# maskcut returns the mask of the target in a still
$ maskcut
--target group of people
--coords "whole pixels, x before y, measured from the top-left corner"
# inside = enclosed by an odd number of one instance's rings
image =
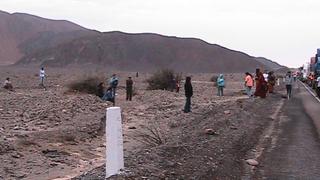
[[[267,73],[262,73],[260,69],[256,69],[256,72],[255,77],[251,74],[248,72],[245,73],[244,84],[246,93],[249,97],[250,99],[255,97],[266,98],[268,92],[269,93],[274,93],[274,87],[279,80],[276,77],[272,71]],[[191,98],[193,95],[193,89],[191,83],[191,77],[187,76],[186,79],[184,87],[185,87],[185,92],[186,100],[185,105],[183,111],[186,113],[191,112]],[[289,71],[286,75],[284,81],[286,86],[287,94],[287,98],[290,99],[292,95],[292,86],[295,80],[291,72]],[[217,95],[219,96],[223,96],[223,90],[225,87],[225,80],[223,74],[220,74],[216,80],[217,89],[218,91]],[[319,93],[320,91],[320,77],[318,82],[319,86]],[[253,88],[255,84],[255,91],[253,94]]]
[[[248,72],[245,73],[244,84],[246,93],[250,98],[257,97],[265,98],[268,92],[273,93],[276,82],[276,78],[273,72],[269,72],[268,74],[260,72],[260,69],[256,69],[255,77]],[[98,96],[107,101],[111,101],[115,105],[116,90],[118,85],[119,80],[116,74],[113,74],[110,79],[107,83],[109,85],[105,91],[102,81],[98,86]],[[186,79],[184,86],[185,91],[186,101],[183,111],[186,113],[191,112],[191,98],[193,95],[193,90],[191,82],[191,78],[189,75]],[[291,97],[292,91],[292,85],[295,80],[294,79],[291,72],[288,72],[284,79],[286,86],[288,99],[292,98]],[[126,81],[126,101],[132,101],[133,91],[133,82],[132,77],[128,77]],[[223,74],[220,74],[216,81],[218,91],[217,96],[224,96],[225,80]],[[44,68],[42,67],[39,72],[40,82],[40,86],[45,88],[44,82],[46,75]],[[13,91],[13,86],[10,80],[10,78],[6,78],[3,87],[8,90]],[[175,89],[176,92],[179,92],[180,86],[180,82],[173,79],[171,83],[173,88],[171,90]],[[318,84],[317,89],[318,97],[320,94],[320,76],[317,80]],[[255,91],[253,94],[253,88],[255,84]],[[135,76],[138,77],[138,72]]]
[[[109,85],[105,92],[102,81],[98,86],[98,96],[99,96],[104,100],[113,102],[113,105],[115,105],[116,94],[116,90],[118,86],[119,80],[116,74],[113,74],[107,84],[109,84]],[[133,93],[133,82],[132,77],[128,77],[128,78],[126,81],[126,100],[128,101],[132,101]],[[138,73],[137,72],[136,77],[138,77]]]
[[[276,84],[277,79],[274,74],[275,73],[271,71],[267,73],[261,73],[263,72],[259,69],[256,69],[256,75],[253,81],[253,76],[249,73],[245,73],[248,74],[252,79],[252,83],[250,80],[250,85],[252,85],[250,89],[252,89],[252,88],[254,84],[254,80],[256,83],[256,89],[254,94],[253,94],[255,97],[266,98],[268,92],[269,93],[274,93],[274,87]]]
[[[45,88],[46,90],[45,84],[44,86],[44,81],[46,77],[47,76],[43,67],[40,70],[39,75],[40,79],[40,83],[39,86]],[[5,80],[4,85],[3,83],[3,88],[10,91],[14,91],[13,85],[12,82],[11,82],[9,77],[8,76]]]
[[[274,87],[276,83],[276,78],[273,72],[266,73],[262,73],[259,68],[256,71],[256,77],[252,77],[254,76],[248,72],[245,73],[245,80],[244,84],[247,95],[250,97],[256,96],[257,97],[265,98],[267,93],[273,93],[274,91]],[[225,80],[223,74],[220,74],[217,79],[216,82],[218,91],[217,95],[219,96],[223,96],[223,90],[225,86]],[[253,86],[254,88],[254,83],[256,80],[256,90],[254,94],[252,92]]]

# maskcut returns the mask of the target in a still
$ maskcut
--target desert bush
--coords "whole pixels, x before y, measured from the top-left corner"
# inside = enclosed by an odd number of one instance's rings
[[[133,138],[134,139],[146,145],[153,146],[158,146],[163,144],[167,142],[167,137],[166,139],[165,134],[162,130],[159,125],[159,124],[154,123],[156,124],[150,124],[147,126],[143,127],[143,130],[136,132]]]
[[[218,77],[218,75],[213,75],[210,79],[211,82],[215,82],[216,84]]]
[[[103,82],[103,80],[101,78],[92,76],[93,77],[88,77],[81,79],[75,81],[69,84],[68,87],[69,91],[83,92],[84,93],[93,94],[99,96],[99,92],[98,87],[99,83]]]
[[[173,86],[172,81],[174,79],[177,81],[181,81],[182,77],[182,75],[180,74],[174,74],[176,73],[172,70],[168,69],[163,69],[165,70],[161,70],[153,74],[150,78],[146,80],[148,84],[147,90],[155,90],[159,89],[164,90],[173,90],[175,86],[175,83]]]

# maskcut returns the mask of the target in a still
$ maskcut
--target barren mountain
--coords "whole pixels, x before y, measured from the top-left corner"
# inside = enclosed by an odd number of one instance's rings
[[[267,70],[278,70],[282,68],[286,68],[285,67],[279,64],[278,63],[263,57],[256,57],[256,60],[265,65],[270,69]]]
[[[28,42],[42,42],[48,39],[50,33],[50,37],[58,36],[62,33],[63,34],[70,32],[77,31],[77,33],[73,33],[65,39],[56,40],[48,43],[49,47],[66,41],[73,37],[78,37],[86,32],[91,32],[80,26],[70,22],[62,20],[51,20],[27,14],[20,13],[16,13],[10,14],[6,12],[0,11],[0,65],[5,65],[12,64],[18,61],[27,51],[32,49],[35,50],[35,48],[31,48],[31,46],[36,47],[33,43],[25,43]],[[46,43],[42,43],[38,47],[42,46],[46,47]]]
[[[258,67],[266,67],[263,64],[255,60],[255,58],[241,52],[230,50],[215,44],[210,44],[204,41],[198,39],[186,38],[169,37],[156,34],[130,34],[119,32],[108,32],[77,39],[67,43],[59,45],[58,47],[50,48],[25,56],[18,64],[34,64],[39,65],[63,67],[67,65],[102,65],[107,67],[111,67],[122,70],[139,71],[151,71],[163,68],[169,68],[185,72],[240,72],[252,70]]]
[[[274,63],[268,60],[261,61],[244,53],[228,49],[215,44],[210,44],[199,39],[170,37],[156,34],[130,34],[119,32],[111,32],[101,33],[97,31],[89,30],[70,22],[62,20],[51,20],[27,14],[17,13],[10,14],[0,10],[0,65],[9,65],[15,63],[21,65],[35,65],[63,67],[69,65],[85,65],[102,66],[131,71],[152,71],[157,69],[168,68],[183,72],[236,72],[251,71],[258,67],[266,69],[274,69]]]

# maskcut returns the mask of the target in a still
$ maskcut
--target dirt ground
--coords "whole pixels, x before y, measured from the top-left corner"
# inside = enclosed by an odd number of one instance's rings
[[[157,90],[147,92],[145,80],[150,74],[140,73],[139,77],[135,78],[135,72],[117,72],[120,82],[116,104],[122,108],[125,157],[125,172],[114,179],[195,179],[236,178],[242,173],[243,157],[257,142],[262,131],[271,121],[269,116],[273,113],[281,98],[281,94],[271,94],[265,99],[250,100],[242,94],[243,84],[241,74],[227,74],[225,97],[216,97],[217,92],[210,80],[212,74],[192,74],[194,93],[192,100],[192,113],[184,114],[182,110],[185,99],[182,88],[180,93]],[[0,72],[3,82],[6,76],[11,78],[15,89],[15,93],[0,89],[0,157],[0,179],[72,179],[104,179],[105,141],[101,120],[104,116],[106,107],[111,107],[111,103],[105,102],[95,96],[81,93],[66,93],[68,84],[75,80],[94,75],[107,77],[115,72],[110,71],[106,72],[96,69],[85,70],[73,69],[47,69],[48,77],[46,81],[47,91],[39,87],[38,69],[28,68],[1,68]],[[134,81],[137,94],[130,103],[125,100],[124,82],[127,76],[132,76]],[[158,132],[157,142],[150,142],[150,130]],[[204,132],[209,127],[215,132],[210,135]]]

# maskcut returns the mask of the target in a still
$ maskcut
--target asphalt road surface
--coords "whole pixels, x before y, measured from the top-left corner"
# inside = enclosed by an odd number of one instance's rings
[[[320,102],[314,97],[311,94],[302,83],[298,82],[294,85],[293,96],[290,100],[286,100],[277,120],[278,125],[274,130],[273,136],[275,140],[273,144],[271,143],[267,146],[259,160],[260,164],[251,179],[292,179],[315,180],[320,179],[320,140],[319,136],[320,128]]]

